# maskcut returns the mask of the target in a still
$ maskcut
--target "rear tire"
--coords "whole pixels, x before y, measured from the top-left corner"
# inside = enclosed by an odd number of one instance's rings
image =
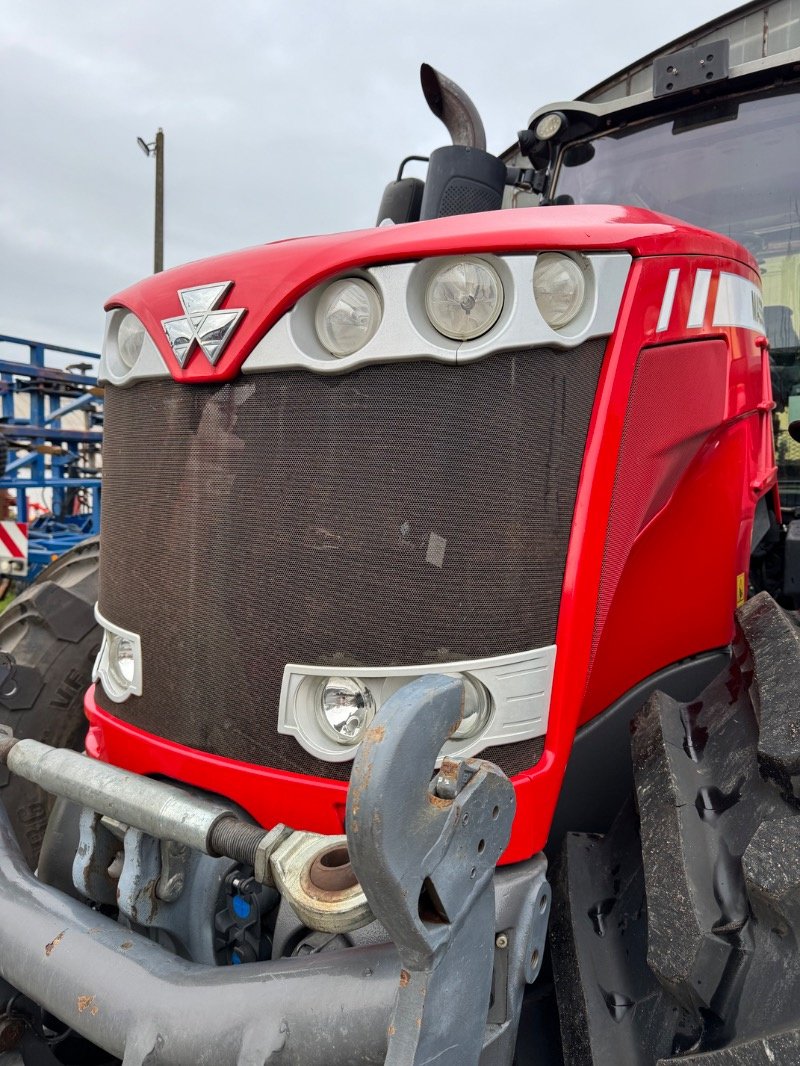
[[[655,692],[634,721],[632,747],[636,792],[605,836],[570,834],[555,868],[551,945],[565,1062],[571,1066],[648,1066],[679,1061],[687,1066],[788,1066],[800,1060],[800,633],[765,592],[747,603],[738,614],[739,631],[731,665],[694,703],[682,704]]]
[[[13,673],[0,687],[0,723],[10,726],[17,738],[32,738],[54,746],[82,750],[87,724],[83,711],[83,696],[91,681],[92,666],[102,638],[93,611],[97,597],[99,542],[95,537],[78,545],[50,565],[0,616],[0,650],[12,655],[16,663]],[[54,798],[0,765],[0,800],[5,806],[27,862],[35,868]]]

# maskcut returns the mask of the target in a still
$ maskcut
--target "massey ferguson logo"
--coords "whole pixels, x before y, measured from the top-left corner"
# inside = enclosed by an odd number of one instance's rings
[[[185,315],[163,320],[162,325],[175,357],[183,369],[191,355],[195,345],[199,346],[212,366],[218,361],[246,309],[236,309],[216,310],[233,284],[229,281],[179,290],[178,296]]]

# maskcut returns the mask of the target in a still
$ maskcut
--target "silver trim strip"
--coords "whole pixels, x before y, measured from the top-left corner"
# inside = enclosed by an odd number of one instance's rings
[[[353,760],[359,745],[345,747],[332,741],[319,726],[316,709],[319,679],[334,676],[356,677],[367,683],[379,707],[404,685],[421,676],[432,674],[466,674],[482,683],[492,696],[492,709],[487,724],[478,736],[462,742],[447,742],[441,756],[471,756],[488,747],[520,741],[545,734],[547,729],[556,652],[556,645],[514,654],[457,662],[391,667],[334,667],[287,664],[284,671],[278,714],[278,732],[293,736],[306,751],[323,761],[340,762]]]
[[[632,258],[626,253],[583,254],[564,251],[584,264],[587,287],[585,303],[578,316],[564,328],[556,331],[542,318],[533,295],[532,278],[537,255],[499,256],[471,252],[469,257],[483,259],[497,271],[504,289],[504,304],[498,320],[486,334],[471,341],[459,342],[440,335],[431,324],[425,310],[425,288],[432,273],[445,261],[459,256],[425,258],[415,263],[392,264],[335,275],[305,295],[259,342],[242,367],[244,374],[282,369],[306,369],[321,373],[342,374],[370,364],[426,359],[453,364],[476,360],[500,351],[542,346],[573,348],[590,339],[613,333]],[[375,334],[362,349],[350,356],[337,358],[324,349],[317,337],[314,322],[317,303],[328,284],[344,277],[361,277],[377,287],[384,313]]]

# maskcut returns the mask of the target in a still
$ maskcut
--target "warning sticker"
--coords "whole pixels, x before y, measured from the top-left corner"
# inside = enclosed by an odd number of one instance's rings
[[[736,584],[736,604],[737,608],[742,606],[746,599],[746,576],[744,572],[737,575]]]

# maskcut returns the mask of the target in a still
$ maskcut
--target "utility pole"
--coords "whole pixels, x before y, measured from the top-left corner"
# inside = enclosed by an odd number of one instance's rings
[[[154,142],[147,143],[141,136],[136,139],[138,144],[146,156],[154,156],[156,161],[155,194],[154,254],[154,274],[163,271],[164,189],[164,129],[158,128]]]

